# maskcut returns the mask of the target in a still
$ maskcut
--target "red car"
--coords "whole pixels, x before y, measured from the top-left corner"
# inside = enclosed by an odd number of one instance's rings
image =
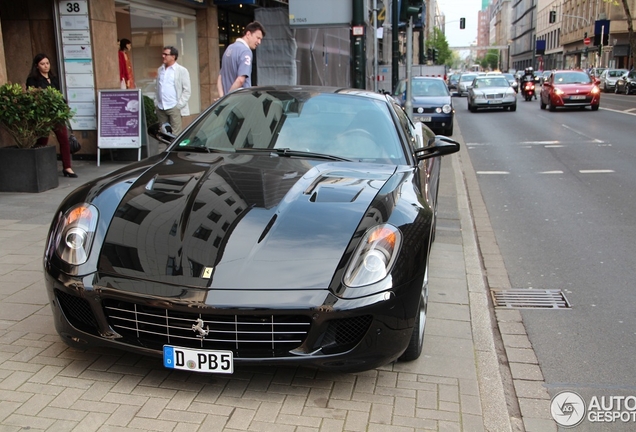
[[[550,111],[555,111],[557,107],[579,107],[583,109],[588,106],[594,111],[599,110],[600,100],[600,90],[598,86],[598,81],[583,71],[575,70],[558,70],[553,72],[545,81],[541,89],[540,96],[540,108],[544,110],[547,106]]]

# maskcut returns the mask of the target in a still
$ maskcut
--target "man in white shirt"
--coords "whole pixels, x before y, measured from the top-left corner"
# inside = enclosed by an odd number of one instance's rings
[[[163,48],[163,64],[158,69],[156,83],[155,103],[157,115],[160,124],[169,123],[172,129],[173,135],[178,135],[182,129],[182,116],[189,116],[189,110],[188,101],[191,95],[191,87],[189,73],[187,69],[176,62],[178,55],[178,50],[174,47],[168,46]]]

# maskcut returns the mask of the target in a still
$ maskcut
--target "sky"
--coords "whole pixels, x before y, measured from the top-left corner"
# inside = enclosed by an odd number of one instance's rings
[[[481,8],[482,0],[438,0],[438,5],[440,12],[446,16],[446,38],[450,47],[463,46],[468,46],[477,40],[477,30],[478,12]],[[466,28],[462,30],[459,27],[459,21],[463,16],[466,20]]]

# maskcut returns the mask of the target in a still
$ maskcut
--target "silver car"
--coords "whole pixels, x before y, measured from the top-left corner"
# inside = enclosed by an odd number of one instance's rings
[[[473,81],[478,75],[477,73],[462,73],[459,78],[457,86],[458,88],[458,92],[459,96],[465,96],[468,94],[468,90]]]
[[[602,91],[605,92],[613,91],[616,85],[617,79],[621,77],[625,73],[627,72],[627,69],[607,69],[602,72],[600,78],[600,82],[599,86]]]
[[[468,91],[468,108],[471,112],[475,112],[479,109],[484,108],[499,108],[508,109],[511,111],[516,111],[517,105],[517,98],[514,90],[504,76],[500,75],[498,76],[494,75],[492,76],[480,76],[476,77]]]

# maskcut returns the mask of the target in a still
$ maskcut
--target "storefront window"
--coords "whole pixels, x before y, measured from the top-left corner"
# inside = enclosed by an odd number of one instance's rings
[[[200,113],[200,91],[195,10],[170,5],[170,10],[166,9],[166,3],[155,2],[148,0],[137,2],[133,1],[127,2],[116,1],[118,37],[130,39],[132,43],[131,53],[136,87],[141,89],[144,95],[154,98],[157,70],[162,64],[162,51],[164,46],[173,46],[179,50],[178,63],[187,68],[190,74],[192,93],[189,103],[190,114],[196,114]]]

